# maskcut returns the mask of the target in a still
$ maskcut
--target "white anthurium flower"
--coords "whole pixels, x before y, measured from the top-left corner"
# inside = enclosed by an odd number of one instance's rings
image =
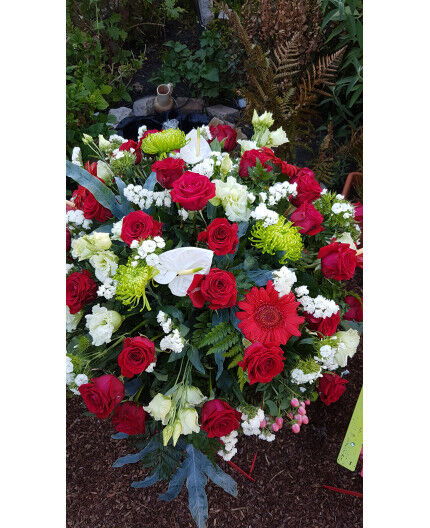
[[[211,148],[208,142],[200,135],[200,131],[196,129],[192,129],[186,136],[188,142],[185,146],[180,149],[179,157],[182,159],[188,164],[194,165],[211,156],[212,152]]]
[[[183,248],[177,248],[163,253],[159,255],[159,262],[157,268],[159,272],[153,279],[160,284],[168,284],[171,291],[174,295],[182,297],[186,295],[188,289],[192,282],[195,273],[206,274],[210,271],[214,252],[210,250],[192,247],[187,247]]]

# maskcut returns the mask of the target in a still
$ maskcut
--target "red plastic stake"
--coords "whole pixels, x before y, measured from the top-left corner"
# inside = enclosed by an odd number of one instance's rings
[[[233,468],[244,476],[248,479],[253,482],[255,482],[255,480],[242,469],[234,463],[230,461],[227,461],[228,464]],[[222,458],[220,454],[219,456]]]
[[[322,485],[323,487],[332,491],[338,492],[344,494],[354,496],[361,498],[363,498],[363,494],[358,492],[342,489],[326,485]]]
[[[255,462],[257,457],[258,451],[256,451],[254,456],[253,459],[250,469],[249,474],[250,477],[254,468]]]

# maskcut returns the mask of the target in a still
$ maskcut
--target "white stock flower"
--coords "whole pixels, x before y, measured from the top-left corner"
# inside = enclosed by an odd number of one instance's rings
[[[78,374],[75,378],[74,382],[78,387],[84,384],[88,383],[88,379],[87,375],[83,374]]]
[[[71,314],[68,306],[66,306],[66,332],[70,332],[74,331],[77,327],[84,314],[84,311],[82,310],[74,314]]]
[[[297,280],[296,274],[285,265],[278,270],[273,271],[274,278],[273,283],[275,289],[279,294],[280,297],[290,293],[293,285]]]
[[[98,346],[110,342],[113,334],[120,326],[122,322],[122,317],[118,312],[108,309],[97,304],[92,309],[92,314],[86,315],[86,325],[92,338],[93,345]]]
[[[340,367],[346,367],[348,358],[352,358],[355,354],[357,350],[360,340],[360,336],[357,330],[353,329],[349,329],[348,331],[340,331],[335,334],[339,339],[340,342],[338,346],[337,351],[335,355],[335,359]]]
[[[96,277],[99,281],[104,282],[109,278],[113,277],[117,271],[118,265],[118,257],[112,251],[106,250],[107,251],[102,251],[92,256],[89,260],[90,264],[94,267]]]

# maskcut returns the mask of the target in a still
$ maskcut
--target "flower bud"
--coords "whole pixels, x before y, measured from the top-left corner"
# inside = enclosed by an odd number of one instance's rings
[[[283,418],[281,417],[277,417],[275,420],[276,424],[280,427],[278,428],[282,428],[283,424]]]
[[[306,411],[304,407],[299,407],[298,412],[299,414],[303,416],[304,415],[306,415]]]
[[[175,446],[177,442],[182,431],[182,427],[181,423],[177,418],[174,423],[173,430],[173,446]]]
[[[266,419],[263,419],[260,423],[260,428],[262,428],[266,427],[267,423]]]
[[[271,426],[272,431],[277,432],[279,431],[279,426],[275,423],[274,422]]]
[[[97,176],[101,179],[107,184],[111,183],[113,179],[113,175],[112,172],[109,167],[108,164],[103,161],[98,161],[97,166]]]
[[[299,407],[299,400],[297,398],[293,398],[292,400],[291,398],[290,404],[294,407]]]
[[[166,447],[169,441],[172,436],[173,432],[174,429],[172,425],[169,424],[164,428],[162,433],[163,441],[163,445]]]
[[[305,416],[302,416],[302,424],[308,425],[307,424],[309,423],[309,419],[307,415],[303,415]]]
[[[298,424],[302,424],[302,422],[303,420],[301,415],[300,414],[296,414],[295,416],[294,414],[294,419],[296,420]]]
[[[300,425],[296,423],[297,424],[292,425],[291,430],[292,428],[293,433],[297,434],[298,433],[300,432]]]
[[[108,150],[111,146],[111,143],[107,140],[105,139],[103,135],[99,134],[98,141],[99,146],[100,150],[104,151]]]

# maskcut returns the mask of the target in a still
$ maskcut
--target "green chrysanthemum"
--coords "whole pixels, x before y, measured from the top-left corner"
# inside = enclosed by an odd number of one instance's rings
[[[264,253],[268,253],[274,255],[276,251],[284,251],[285,253],[279,262],[284,263],[288,260],[295,261],[301,258],[303,247],[303,243],[298,228],[294,226],[291,222],[286,222],[285,217],[280,217],[276,224],[265,227],[263,221],[258,221],[253,227],[251,233],[251,241],[253,245]]]
[[[132,261],[129,261],[127,265],[120,265],[114,278],[118,282],[116,290],[116,298],[125,305],[131,305],[130,310],[136,307],[142,298],[144,308],[145,306],[149,311],[151,309],[148,301],[146,297],[146,287],[149,282],[158,272],[156,268],[143,264],[139,264],[135,267],[132,266]]]
[[[181,148],[186,145],[187,141],[185,133],[177,129],[168,129],[160,132],[149,134],[143,139],[141,147],[143,151],[148,154],[159,154],[161,158],[165,157],[167,153]]]

